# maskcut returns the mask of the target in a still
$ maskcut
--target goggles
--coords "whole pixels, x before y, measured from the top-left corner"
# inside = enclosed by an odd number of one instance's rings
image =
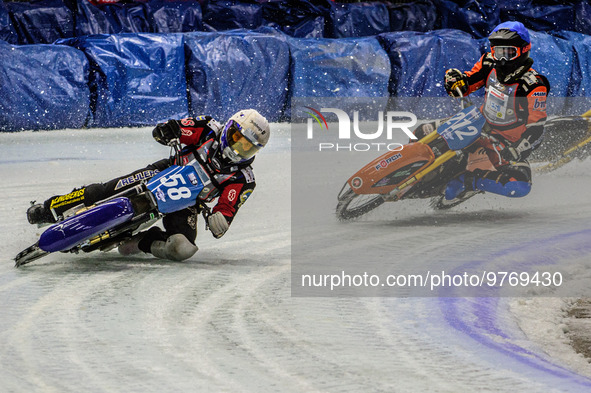
[[[491,51],[494,59],[498,61],[503,60],[510,61],[515,59],[531,49],[531,43],[525,47],[521,48],[513,46],[495,46],[491,47]]]
[[[226,140],[228,145],[236,155],[246,160],[251,158],[258,152],[259,148],[253,144],[250,140],[248,140],[242,132],[242,128],[239,124],[232,120],[226,125]]]

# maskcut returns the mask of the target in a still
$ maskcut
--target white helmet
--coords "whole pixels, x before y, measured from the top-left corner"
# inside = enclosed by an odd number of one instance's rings
[[[261,149],[265,146],[270,136],[270,129],[268,121],[258,112],[253,109],[248,109],[237,112],[228,120],[223,129],[221,135],[220,140],[223,158],[235,164],[244,162],[252,158]]]

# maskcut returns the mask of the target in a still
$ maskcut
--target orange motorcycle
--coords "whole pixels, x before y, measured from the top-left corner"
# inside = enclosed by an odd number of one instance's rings
[[[449,201],[444,198],[443,191],[450,180],[464,172],[471,161],[472,166],[486,168],[492,165],[485,155],[467,151],[479,138],[484,137],[482,130],[486,122],[478,107],[472,105],[463,109],[441,125],[437,129],[416,142],[407,144],[399,151],[390,151],[370,162],[348,179],[339,194],[336,215],[340,220],[349,220],[365,214],[386,202],[390,202],[418,198],[433,198],[432,204],[435,208],[444,209],[455,206],[478,193],[479,191],[468,192],[460,198]]]

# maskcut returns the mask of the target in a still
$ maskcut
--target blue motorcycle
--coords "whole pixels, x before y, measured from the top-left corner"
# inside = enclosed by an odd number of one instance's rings
[[[65,215],[63,219],[48,227],[41,235],[38,242],[19,253],[15,258],[16,268],[54,252],[90,252],[96,250],[107,251],[114,248],[137,233],[153,224],[165,214],[181,210],[198,204],[206,220],[210,212],[205,202],[214,187],[208,174],[195,158],[183,165],[173,165],[153,177],[147,181],[88,207],[81,206],[78,210]],[[175,153],[175,163],[179,163],[181,147],[177,139],[170,143]]]

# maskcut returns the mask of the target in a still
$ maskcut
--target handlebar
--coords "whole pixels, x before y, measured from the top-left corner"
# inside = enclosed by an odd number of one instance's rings
[[[168,144],[171,148],[171,152],[170,156],[174,158],[174,162],[178,164],[180,161],[180,154],[182,149],[180,141],[178,138],[176,138],[171,140]]]
[[[464,96],[461,90],[457,85],[455,88],[456,93],[458,94],[459,102],[461,109],[464,109],[468,107],[473,105],[473,103],[466,97],[468,96]]]

